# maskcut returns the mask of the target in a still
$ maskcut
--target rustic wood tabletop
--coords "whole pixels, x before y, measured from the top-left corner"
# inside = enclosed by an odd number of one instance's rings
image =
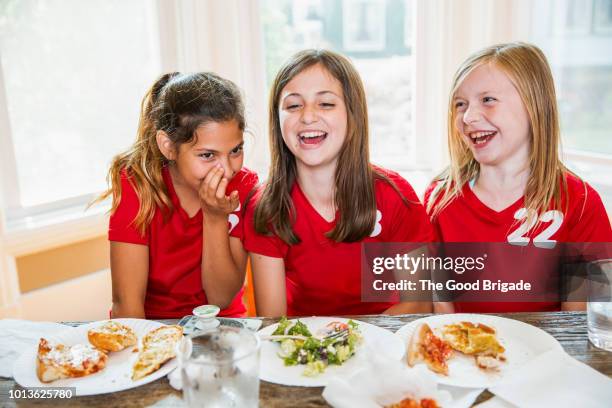
[[[133,389],[110,394],[82,397],[75,397],[65,400],[38,399],[40,400],[10,399],[10,390],[18,390],[22,388],[11,378],[0,377],[0,407],[50,406],[64,406],[68,407],[81,406],[94,407],[143,406],[152,406],[161,407],[182,405],[181,392],[174,390],[169,384],[166,377],[143,386]],[[612,353],[595,348],[587,341],[586,316],[585,312],[549,312],[547,313],[526,313],[506,314],[502,316],[522,321],[543,329],[557,339],[569,355],[612,378]],[[261,381],[260,390],[260,407],[317,407],[328,406],[322,396],[322,387],[313,388],[284,386]],[[394,316],[366,315],[350,317],[382,327],[394,332],[407,323],[428,315],[406,315]],[[479,396],[477,402],[489,399],[492,395],[487,390]],[[278,319],[263,319],[263,327],[275,323]],[[86,322],[63,322],[66,324],[75,326]],[[177,320],[164,320],[163,323],[174,324]]]

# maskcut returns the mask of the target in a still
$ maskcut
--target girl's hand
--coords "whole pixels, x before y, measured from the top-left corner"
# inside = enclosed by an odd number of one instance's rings
[[[238,191],[234,191],[227,197],[226,190],[229,180],[224,176],[224,171],[222,167],[218,165],[209,171],[200,185],[199,194],[202,210],[206,217],[210,218],[215,217],[226,220],[228,215],[236,210],[239,205],[239,200]]]

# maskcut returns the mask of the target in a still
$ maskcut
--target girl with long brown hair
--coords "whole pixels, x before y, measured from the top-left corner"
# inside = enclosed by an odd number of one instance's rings
[[[396,173],[371,165],[369,160],[367,107],[363,85],[357,72],[348,59],[331,51],[321,50],[305,50],[294,55],[283,65],[272,84],[269,103],[271,165],[268,178],[249,204],[245,218],[245,247],[250,253],[253,270],[257,313],[266,316],[295,315],[325,315],[379,313],[397,313],[430,309],[432,303],[362,302],[360,272],[361,242],[426,242],[432,240],[432,230],[425,211],[408,182]]]
[[[455,75],[449,100],[448,137],[450,166],[434,180],[426,192],[425,204],[439,238],[443,242],[506,242],[507,248],[531,246],[545,251],[554,248],[557,242],[610,242],[612,237],[609,220],[599,195],[594,189],[565,167],[560,158],[560,131],[553,77],[545,55],[534,45],[517,42],[488,47],[470,56],[459,68]],[[490,312],[557,310],[561,308],[583,308],[583,304],[544,302],[468,302],[454,304],[455,311]],[[528,271],[534,281],[549,280],[544,267]],[[541,253],[541,260],[548,255]]]
[[[161,76],[143,98],[136,141],[130,149],[114,158],[108,176],[111,186],[99,199],[113,195],[108,237],[111,242],[111,265],[113,296],[112,317],[178,318],[190,314],[194,306],[209,303],[222,307],[221,316],[240,316],[246,311],[242,301],[242,288],[245,275],[246,253],[241,244],[242,226],[240,205],[257,182],[256,174],[243,167],[243,133],[246,127],[242,98],[235,84],[212,73],[172,73]]]

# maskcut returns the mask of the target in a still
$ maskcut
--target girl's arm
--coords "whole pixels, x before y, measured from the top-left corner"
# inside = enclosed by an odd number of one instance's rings
[[[247,255],[239,238],[229,237],[229,233],[227,217],[219,219],[205,215],[203,222],[203,232],[204,236],[202,254],[202,285],[206,295],[208,303],[216,305],[223,309],[227,308],[244,284]]]
[[[246,253],[239,238],[229,237],[228,216],[237,209],[240,203],[237,191],[233,191],[229,196],[225,195],[229,180],[224,177],[224,171],[222,167],[218,166],[209,171],[202,183],[199,193],[203,215],[203,240],[201,272],[201,279],[203,288],[209,303],[217,305],[222,309],[227,308],[244,284],[246,264]]]
[[[250,253],[253,272],[253,280],[257,314],[266,317],[278,317],[286,315],[287,311],[285,273],[284,260],[281,258],[270,257],[254,253]]]
[[[129,243],[111,241],[110,248],[112,287],[112,317],[117,318],[122,317],[145,318],[144,304],[147,286],[149,263],[149,246]]]
[[[586,302],[562,302],[561,306],[561,310],[564,311],[585,311],[586,309]]]
[[[444,314],[455,313],[455,310],[453,302],[435,302],[434,301],[433,306],[434,313],[439,314]]]
[[[406,314],[423,313],[431,313],[433,309],[432,308],[432,303],[427,301],[423,301],[419,302],[404,302],[398,303],[392,306],[383,312],[383,314],[392,315]]]

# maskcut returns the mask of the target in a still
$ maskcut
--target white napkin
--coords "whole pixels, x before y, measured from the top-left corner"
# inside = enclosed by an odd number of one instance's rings
[[[179,366],[168,374],[168,376],[169,384],[175,389],[180,391],[182,388],[182,386],[181,367]]]
[[[0,322],[0,377],[12,377],[13,373],[13,365],[17,358],[29,347],[35,347],[38,343],[40,338],[65,330],[70,329],[70,327],[62,324],[50,322],[37,322],[24,320],[8,319],[2,319]]]
[[[612,400],[612,380],[590,367],[574,359],[561,350],[552,350],[539,356],[516,370],[509,373],[496,385],[490,388],[491,392],[508,402],[521,407],[540,407],[544,406],[594,408],[599,407],[610,407]]]
[[[423,365],[419,365],[413,368],[406,366],[403,362],[391,358],[372,348],[367,348],[363,366],[357,370],[349,377],[333,377],[323,391],[323,396],[329,404],[336,408],[354,407],[361,408],[375,408],[397,402],[410,396],[416,399],[429,398],[435,399],[441,406],[454,408],[469,407],[482,391],[482,389],[461,389],[453,387],[447,387],[444,391],[438,387],[435,376]]]

